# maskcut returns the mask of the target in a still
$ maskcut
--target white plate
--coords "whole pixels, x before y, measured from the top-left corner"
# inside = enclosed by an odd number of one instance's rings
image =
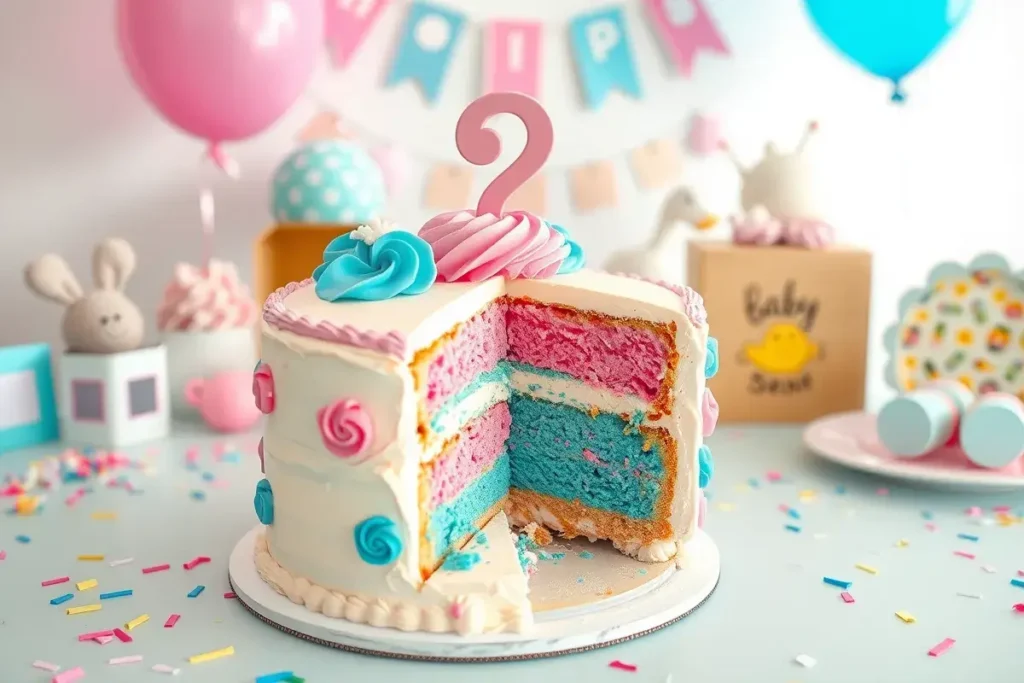
[[[548,657],[604,647],[645,635],[676,622],[702,605],[716,588],[720,573],[720,556],[716,545],[706,533],[700,530],[684,548],[685,567],[664,572],[655,579],[629,592],[587,605],[545,611],[535,614],[535,624],[528,634],[492,634],[474,637],[402,631],[353,623],[316,614],[282,596],[265,584],[257,574],[253,559],[253,543],[262,527],[258,526],[243,537],[233,549],[229,562],[229,577],[234,590],[245,607],[263,621],[292,635],[317,643],[359,653],[406,659],[442,661],[502,661]],[[530,582],[543,578],[544,563]],[[593,547],[595,555],[602,546],[596,543]],[[636,563],[629,558],[622,557],[624,562]]]
[[[819,457],[850,468],[883,476],[945,488],[981,491],[1024,489],[1024,476],[1020,475],[1021,465],[1017,464],[1003,470],[986,470],[964,463],[930,457],[914,459],[895,458],[878,443],[875,415],[864,412],[852,412],[827,416],[812,423],[804,430],[803,439],[807,448]]]

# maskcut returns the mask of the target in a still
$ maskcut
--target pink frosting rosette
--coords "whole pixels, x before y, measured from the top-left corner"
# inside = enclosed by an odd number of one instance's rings
[[[183,263],[176,265],[172,280],[166,287],[157,311],[157,326],[162,331],[178,331],[201,332],[254,326],[259,311],[247,287],[241,280],[234,264],[214,259],[205,268]]]
[[[261,362],[254,372],[253,376],[252,391],[255,401],[256,407],[264,414],[271,414],[274,410],[276,404],[273,374],[269,365]]]
[[[710,389],[705,388],[702,401],[702,420],[703,436],[706,437],[712,435],[716,427],[719,415],[719,406]]]
[[[439,215],[428,221],[420,230],[419,236],[431,245],[437,267],[439,282],[477,282],[499,275],[509,278],[544,278],[554,276],[571,251],[565,237],[540,218],[527,212],[508,212],[499,217],[492,214],[479,215],[469,209]]]
[[[370,415],[356,399],[340,399],[318,411],[317,420],[323,442],[328,451],[341,458],[348,459],[364,454],[373,439],[373,425]]]

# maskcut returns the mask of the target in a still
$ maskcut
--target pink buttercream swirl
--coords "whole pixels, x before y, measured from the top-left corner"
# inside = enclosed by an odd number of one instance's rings
[[[263,414],[271,414],[274,410],[276,404],[273,375],[270,366],[261,362],[256,369],[253,374],[252,390],[256,406]]]
[[[157,311],[157,324],[160,331],[210,331],[235,328],[251,327],[255,322],[258,309],[247,287],[241,280],[234,264],[217,260],[211,260],[207,269],[180,262],[175,268],[172,280],[165,288],[162,300]]]
[[[707,437],[712,435],[716,427],[719,415],[719,406],[710,389],[705,388],[702,403],[702,418],[703,436]]]
[[[348,398],[338,400],[331,404],[320,409],[317,414],[318,425],[324,445],[332,454],[345,459],[352,458],[365,452],[373,438],[373,425],[371,417],[357,400]]]
[[[419,236],[431,245],[438,271],[438,280],[445,282],[476,282],[500,275],[509,278],[546,278],[554,275],[571,251],[563,235],[535,215],[525,212],[509,212],[500,217],[490,214],[478,215],[470,209],[442,214],[431,219],[420,229]]]
[[[694,326],[704,326],[707,322],[707,315],[702,296],[690,287],[686,287],[632,273],[620,273],[614,275],[647,282],[664,288],[679,296],[684,313]]]
[[[323,320],[315,321],[305,316],[298,315],[285,306],[284,300],[297,290],[314,284],[314,280],[310,278],[299,282],[293,282],[277,290],[267,298],[263,311],[263,319],[268,325],[301,336],[372,351],[397,358],[403,358],[406,350],[406,339],[401,333],[394,331],[383,333],[362,330],[350,325],[337,325]]]

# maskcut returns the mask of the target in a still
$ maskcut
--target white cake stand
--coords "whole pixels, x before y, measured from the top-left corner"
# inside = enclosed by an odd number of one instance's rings
[[[663,567],[664,571],[650,571],[654,578],[632,589],[593,602],[537,612],[532,630],[525,634],[495,634],[471,637],[380,628],[329,618],[296,605],[264,583],[255,570],[252,546],[261,527],[257,526],[243,537],[235,547],[229,561],[229,579],[242,605],[259,619],[287,633],[312,642],[357,653],[404,659],[451,662],[505,661],[551,657],[605,647],[640,637],[675,623],[702,605],[716,589],[720,574],[720,558],[717,546],[707,534],[699,530],[685,548],[684,568]],[[568,552],[557,571],[545,572],[545,561],[531,581],[531,592],[552,594],[552,586],[543,586],[544,575],[561,582],[578,567],[584,567],[592,585],[602,585],[601,573],[612,584],[624,575],[648,574],[639,562],[623,556],[601,544],[586,545],[598,561],[576,566],[577,555]]]

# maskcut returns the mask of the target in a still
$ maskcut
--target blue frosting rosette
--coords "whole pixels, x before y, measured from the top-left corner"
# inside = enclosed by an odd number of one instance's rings
[[[705,445],[701,445],[699,449],[699,487],[702,489],[706,488],[709,484],[714,472],[714,467],[713,460],[710,448]]]
[[[432,249],[426,241],[409,232],[397,230],[377,235],[372,226],[362,226],[357,230],[338,237],[331,241],[324,252],[323,263],[314,270],[315,292],[321,300],[333,302],[349,299],[372,301],[386,300],[399,295],[415,295],[424,293],[433,285],[437,275]]]
[[[362,560],[370,565],[381,566],[390,564],[398,559],[401,554],[403,546],[397,525],[389,518],[382,516],[374,516],[360,522],[354,529],[354,540],[357,552]]]
[[[562,263],[556,274],[567,274],[575,272],[583,268],[586,261],[584,250],[577,242],[573,241],[567,229],[559,225],[550,223],[551,228],[562,235],[565,239],[567,244],[570,248],[569,254]]]
[[[704,371],[706,380],[712,378],[717,374],[719,367],[719,360],[718,343],[717,339],[713,337],[708,337],[706,347],[707,351],[705,361],[705,366]]]

